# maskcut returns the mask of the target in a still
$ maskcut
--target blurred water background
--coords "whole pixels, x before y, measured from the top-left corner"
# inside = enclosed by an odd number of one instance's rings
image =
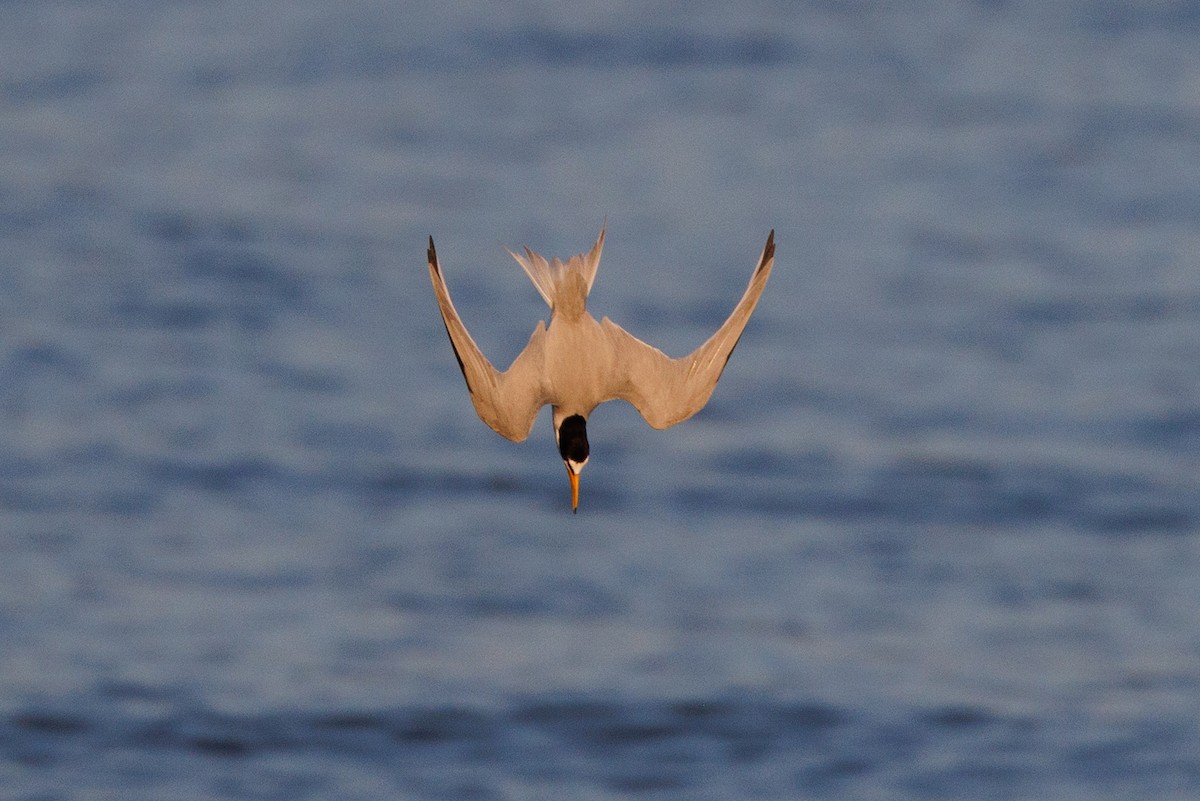
[[[1188,2],[465,2],[58,1],[0,3],[0,799],[1196,799],[1200,788],[1200,7]],[[522,445],[497,438],[475,416],[438,317],[423,257],[432,233],[459,309],[492,360],[507,365],[547,310],[502,245],[564,256],[588,249],[606,215],[610,234],[590,307],[677,356],[698,345],[732,308],[772,227],[779,243],[776,273],[708,409],[682,426],[654,433],[624,404],[596,411],[579,515],[574,516],[546,411]]]

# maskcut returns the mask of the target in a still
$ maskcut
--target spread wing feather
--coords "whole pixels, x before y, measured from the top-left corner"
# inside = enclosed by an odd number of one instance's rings
[[[506,372],[497,371],[474,342],[454,307],[439,265],[432,238],[430,238],[428,252],[430,274],[444,324],[476,410],[480,418],[497,433],[512,441],[522,441],[528,437],[539,410],[548,400],[543,371],[546,329],[544,323],[539,322],[525,347]]]
[[[675,359],[636,338],[606,317],[601,324],[606,334],[613,341],[621,368],[616,371],[610,397],[625,400],[632,404],[651,427],[661,429],[672,426],[694,415],[707,403],[764,289],[774,263],[774,234],[772,230],[745,292],[729,317],[706,342],[689,355]]]

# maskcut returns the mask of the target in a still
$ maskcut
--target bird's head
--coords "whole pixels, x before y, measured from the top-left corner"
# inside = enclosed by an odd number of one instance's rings
[[[567,470],[572,492],[572,511],[577,512],[578,500],[579,474],[587,463],[589,456],[589,446],[586,434],[586,419],[576,413],[565,417],[556,426],[555,432],[559,451]]]

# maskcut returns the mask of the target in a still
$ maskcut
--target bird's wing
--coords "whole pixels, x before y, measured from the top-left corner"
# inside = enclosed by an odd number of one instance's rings
[[[651,427],[661,429],[672,426],[694,415],[707,403],[763,291],[773,266],[774,256],[774,234],[772,230],[744,294],[729,317],[713,335],[690,355],[675,360],[630,334],[607,318],[602,321],[603,328],[614,343],[619,366],[609,397],[623,399],[633,405]]]
[[[543,374],[545,325],[539,322],[525,348],[504,373],[497,371],[476,345],[452,304],[448,288],[441,273],[432,238],[430,238],[428,252],[430,275],[444,324],[476,410],[480,418],[497,433],[511,441],[522,441],[528,437],[538,412],[548,400]]]

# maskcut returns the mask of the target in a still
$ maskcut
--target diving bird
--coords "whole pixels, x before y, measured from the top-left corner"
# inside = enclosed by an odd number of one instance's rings
[[[706,342],[689,355],[674,359],[636,338],[606,317],[598,321],[587,311],[587,298],[595,278],[605,238],[604,226],[590,253],[549,261],[526,247],[523,255],[507,251],[519,263],[551,310],[550,324],[539,321],[526,346],[504,373],[496,370],[475,343],[454,307],[430,236],[427,256],[431,279],[443,321],[478,416],[498,434],[516,443],[527,439],[540,408],[550,403],[557,447],[570,479],[573,513],[578,509],[579,475],[589,459],[586,420],[597,405],[616,398],[629,402],[653,429],[665,429],[693,416],[707,403],[765,287],[774,263],[774,229],[769,236],[744,294],[728,318]]]

